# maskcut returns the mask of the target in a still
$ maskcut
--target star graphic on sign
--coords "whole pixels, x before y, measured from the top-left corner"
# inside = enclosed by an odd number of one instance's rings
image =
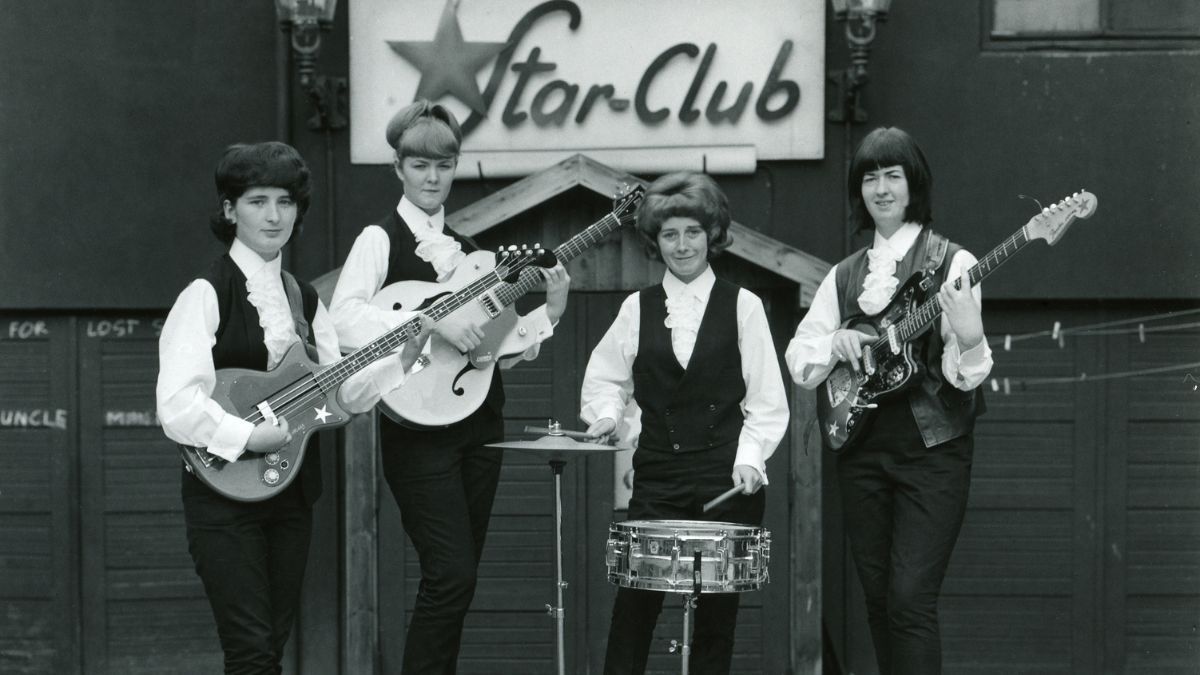
[[[324,405],[319,408],[314,408],[315,412],[315,420],[322,423],[326,423],[326,418],[330,417],[332,414],[327,410],[327,406]]]
[[[474,75],[507,46],[507,42],[465,42],[456,15],[458,0],[447,0],[432,42],[404,41],[387,41],[391,49],[419,69],[422,75],[414,98],[436,100],[445,94],[453,95],[480,115],[485,115],[487,107]]]

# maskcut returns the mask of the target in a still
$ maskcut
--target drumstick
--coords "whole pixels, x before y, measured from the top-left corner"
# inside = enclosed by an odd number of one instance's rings
[[[719,496],[703,505],[703,511],[706,512],[742,491],[744,490],[743,485],[739,484],[728,490]]]
[[[550,435],[559,435],[571,438],[584,439],[590,439],[595,437],[583,431],[563,430],[557,430],[553,432],[549,429],[545,427],[525,426],[524,433],[540,433]]]

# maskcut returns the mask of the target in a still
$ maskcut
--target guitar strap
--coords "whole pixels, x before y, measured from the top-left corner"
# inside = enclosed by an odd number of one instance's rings
[[[314,361],[318,360],[313,336],[311,334],[311,327],[304,315],[304,304],[301,290],[298,282],[292,274],[285,270],[281,270],[281,275],[289,306],[291,310],[296,332],[310,357]]]
[[[948,249],[949,243],[947,239],[931,229],[926,239],[926,251],[925,260],[922,266],[923,277],[920,286],[922,290],[928,292],[938,281],[938,271],[941,267]]]

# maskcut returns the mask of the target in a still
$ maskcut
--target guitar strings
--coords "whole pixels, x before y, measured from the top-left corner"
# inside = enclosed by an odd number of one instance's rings
[[[377,348],[384,341],[403,335],[398,344],[403,344],[410,336],[407,331],[418,321],[414,319],[404,323],[356,351],[322,370],[302,378],[291,389],[279,392],[268,401],[276,416],[291,420],[288,416],[307,407],[309,403],[324,398],[323,384],[328,385],[344,372],[349,370],[346,362],[358,359],[365,353]],[[489,281],[489,276],[502,281],[497,271],[493,270],[468,284],[451,296],[432,305],[429,315],[444,309],[450,299],[460,295],[464,297],[475,295],[497,281]],[[257,424],[266,418],[257,408],[242,419]],[[531,262],[531,256],[522,256],[512,263],[512,270],[521,270]],[[458,304],[450,312],[462,306]],[[386,351],[393,351],[394,346]]]
[[[372,357],[364,366],[390,353],[419,332],[418,319],[413,319],[339,360],[325,369],[305,376],[289,391],[280,393],[270,402],[276,416],[291,420],[290,416],[307,408],[310,403],[323,399],[326,385],[344,380],[362,368],[351,366],[369,352],[380,352]],[[491,285],[499,282],[507,290],[526,283],[524,272],[534,260],[534,256],[521,256],[513,263],[507,274],[517,273],[522,281],[508,285],[495,269],[467,285],[448,298],[443,299],[433,305],[427,314],[436,321],[458,309]],[[634,219],[634,215],[616,216],[612,212],[555,250],[570,250],[574,244],[594,235],[596,230],[607,221],[615,219],[619,227]],[[261,411],[256,408],[245,420],[256,424],[265,419]],[[447,308],[453,298],[461,295],[466,299],[438,316],[432,316]],[[381,343],[398,338],[395,345],[381,347]],[[595,243],[609,233],[605,233],[588,244]],[[416,334],[410,334],[410,329],[416,328]],[[530,287],[539,280],[533,280]]]
[[[967,271],[972,284],[978,283],[1012,256],[1007,249],[1011,246],[1014,254],[1030,242],[1024,235],[1026,229],[1022,228],[1016,232],[991,251]],[[941,313],[940,305],[935,294],[895,325],[900,341],[905,342],[917,336],[926,330]],[[873,359],[877,362],[890,355],[891,350],[886,339],[882,339],[869,348]],[[955,289],[961,288],[961,277],[954,280]]]

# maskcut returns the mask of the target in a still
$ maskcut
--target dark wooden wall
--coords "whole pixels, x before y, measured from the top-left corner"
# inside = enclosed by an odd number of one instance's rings
[[[0,211],[6,214],[0,257],[0,308],[165,308],[197,267],[189,261],[216,251],[205,221],[215,207],[211,171],[221,149],[228,143],[276,138],[293,142],[313,165],[316,189],[305,232],[292,251],[294,269],[311,279],[341,264],[358,229],[392,208],[400,189],[388,166],[350,166],[347,132],[334,133],[327,169],[326,139],[305,126],[311,113],[305,96],[291,85],[269,2],[110,3],[82,9],[64,0],[12,4],[0,30],[4,114],[0,120]],[[1193,298],[1200,289],[1195,251],[1200,250],[1200,199],[1192,187],[1200,181],[1200,134],[1192,119],[1200,104],[1200,55],[1190,50],[1099,53],[988,52],[981,46],[984,0],[950,3],[914,0],[897,5],[872,49],[871,80],[863,95],[871,123],[850,130],[851,145],[877,123],[905,127],[921,142],[934,168],[936,225],[974,251],[986,251],[1026,221],[1036,208],[1022,194],[1048,203],[1084,187],[1100,196],[1100,212],[1054,250],[1033,250],[987,285],[994,298]],[[845,128],[827,124],[824,160],[762,163],[753,175],[720,177],[741,223],[832,262],[843,255]],[[319,71],[339,76],[348,70],[347,13],[344,7],[324,42]],[[450,199],[451,210],[473,202],[508,182],[463,180]],[[841,28],[831,23],[827,36],[829,66],[840,67],[846,59]]]

